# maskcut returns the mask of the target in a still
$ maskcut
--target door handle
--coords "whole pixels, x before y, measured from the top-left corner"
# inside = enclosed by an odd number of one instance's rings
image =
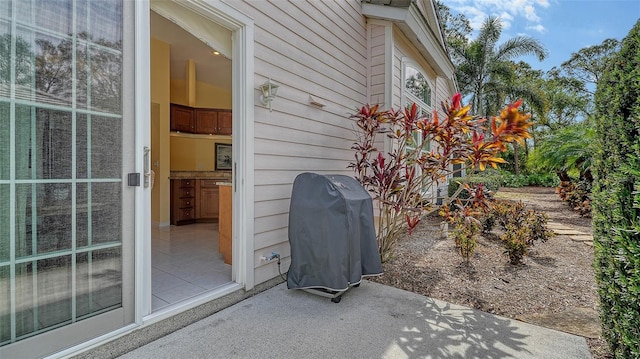
[[[152,173],[151,172],[151,158],[150,153],[151,151],[149,147],[145,146],[144,149],[144,188],[149,188],[150,186]]]

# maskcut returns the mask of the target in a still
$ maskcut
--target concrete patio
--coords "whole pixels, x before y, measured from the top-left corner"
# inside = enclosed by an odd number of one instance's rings
[[[340,303],[332,303],[329,299],[298,290],[288,290],[285,284],[281,284],[122,356],[121,358],[314,358],[565,358],[591,358],[585,338],[447,303],[391,287],[365,281],[362,285],[345,293]]]

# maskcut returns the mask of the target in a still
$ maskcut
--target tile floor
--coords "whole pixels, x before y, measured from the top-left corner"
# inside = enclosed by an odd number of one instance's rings
[[[197,223],[188,225],[179,226],[157,227],[152,228],[152,310],[156,310],[231,282],[231,265],[224,264],[222,256],[218,251],[218,223]]]

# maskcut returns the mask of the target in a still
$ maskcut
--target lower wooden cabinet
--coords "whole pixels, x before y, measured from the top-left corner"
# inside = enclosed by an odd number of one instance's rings
[[[219,203],[220,209],[219,232],[219,252],[223,254],[224,263],[228,264],[232,264],[232,204],[233,194],[231,185],[222,185],[220,188],[220,199]]]
[[[198,180],[196,191],[197,195],[196,204],[196,215],[197,219],[210,220],[217,220],[219,216],[219,190],[218,185],[216,185],[217,180]]]
[[[219,189],[216,184],[217,180],[203,179],[175,179],[171,181],[171,189],[170,220],[172,225],[181,225],[199,222],[214,222],[218,220],[219,216]]]
[[[196,219],[195,208],[196,208],[195,197],[195,180],[190,179],[171,180],[171,209],[170,218],[171,224],[180,225],[194,223]]]

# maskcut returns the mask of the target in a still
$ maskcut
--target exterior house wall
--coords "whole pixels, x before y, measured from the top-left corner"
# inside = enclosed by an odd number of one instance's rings
[[[404,82],[402,78],[403,63],[403,59],[407,59],[415,63],[423,70],[425,75],[431,83],[433,92],[436,93],[436,98],[433,98],[432,106],[436,104],[441,100],[436,90],[436,81],[437,75],[433,68],[423,59],[417,51],[411,47],[403,33],[396,28],[394,32],[394,62],[393,91],[394,107],[398,107],[402,105],[401,98],[404,86]]]
[[[380,104],[386,107],[385,100],[385,33],[385,25],[373,24],[369,27],[370,44],[369,53],[371,66],[370,67],[370,83],[369,87],[370,95],[369,104]]]
[[[439,116],[443,119],[444,115],[441,105],[442,101],[450,100],[453,95],[453,90],[447,80],[438,74],[410,44],[407,38],[400,31],[396,31],[394,34],[395,55],[394,60],[394,69],[398,71],[397,75],[394,74],[394,84],[393,88],[394,94],[394,100],[398,99],[399,106],[404,85],[402,78],[402,59],[405,58],[409,59],[420,67],[431,83],[432,89],[432,111],[437,111]],[[430,189],[434,197],[438,195],[438,188],[434,186]],[[441,193],[446,193],[445,187],[448,185],[440,183],[437,187],[441,187]],[[431,147],[435,148],[436,144],[432,142]]]
[[[272,103],[272,112],[260,104],[257,91],[254,124],[255,139],[254,144],[255,162],[254,283],[258,284],[279,275],[277,264],[273,262],[266,264],[259,257],[275,252],[282,254],[282,272],[288,270],[290,251],[288,240],[288,213],[293,180],[299,173],[306,172],[352,174],[347,167],[353,156],[350,149],[353,136],[351,122],[346,117],[365,102],[367,85],[366,28],[365,19],[362,15],[360,0],[345,1],[275,2],[257,1],[253,2],[231,1],[226,2],[255,20],[255,79],[256,87],[269,78],[280,85],[277,96]],[[325,103],[324,107],[310,105],[309,95]]]
[[[453,95],[452,90],[447,80],[438,74],[410,44],[404,34],[399,31],[394,32],[396,57],[394,62],[396,63],[394,67],[399,70],[399,74],[394,77],[394,83],[393,90],[397,93],[397,97],[394,93],[394,99],[401,98],[402,89],[404,85],[401,76],[402,66],[402,58],[406,57],[421,67],[431,83],[432,87],[432,110],[437,111],[439,116],[443,117],[444,113],[440,105],[442,101],[450,100]],[[437,188],[432,188],[435,197]],[[431,146],[436,146],[433,142]]]

